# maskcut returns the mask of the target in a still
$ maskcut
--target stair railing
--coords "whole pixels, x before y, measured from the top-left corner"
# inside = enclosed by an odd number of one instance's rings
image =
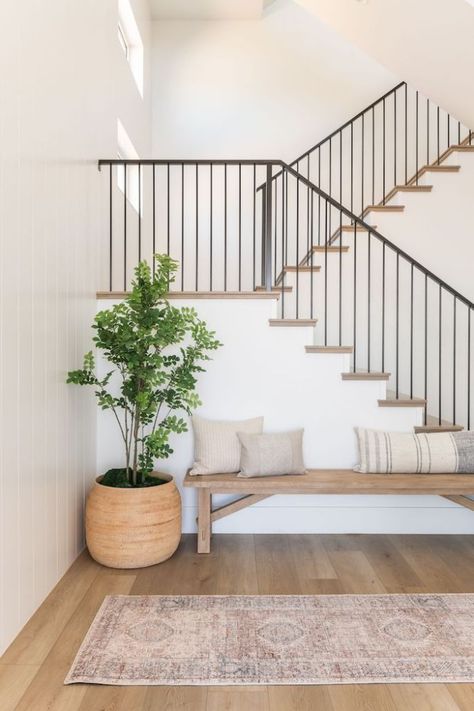
[[[352,348],[352,370],[391,375],[389,385],[396,398],[420,399],[429,403],[425,411],[426,426],[434,415],[437,427],[445,421],[469,427],[471,416],[471,321],[474,304],[294,168],[278,160],[100,160],[104,178],[104,231],[108,236],[102,252],[102,282],[108,294],[119,296],[129,288],[134,266],[143,257],[152,262],[154,253],[167,252],[180,263],[177,279],[170,289],[184,296],[197,292],[231,292],[278,291],[281,318],[312,325],[317,318],[316,344],[324,348]],[[329,239],[337,227],[337,239]],[[266,189],[256,189],[262,180]]]
[[[396,188],[417,185],[420,173],[424,166],[440,164],[453,145],[472,145],[472,131],[418,91],[401,82],[290,163],[290,166],[354,213],[364,217],[370,206],[386,204],[393,196]]]

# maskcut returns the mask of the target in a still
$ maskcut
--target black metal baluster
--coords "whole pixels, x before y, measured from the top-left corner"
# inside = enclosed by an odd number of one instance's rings
[[[353,122],[351,122],[350,127],[350,180],[351,208],[351,212],[353,212],[353,170],[354,166],[353,155]]]
[[[394,161],[394,188],[397,184],[397,94],[398,93],[394,92],[394,124],[393,128],[394,134],[393,138],[394,146],[394,157],[393,155]]]
[[[318,192],[318,246],[322,245],[321,244],[321,229],[320,225],[321,205],[321,197]],[[321,185],[321,157],[320,146],[318,149],[318,187],[322,186]]]
[[[439,391],[438,395],[439,407],[439,415],[438,419],[440,427],[441,425],[442,391],[442,336],[441,332],[442,318],[442,288],[440,284],[439,289],[439,322],[438,326],[439,330],[439,352],[438,356],[439,378]]]
[[[127,289],[127,165],[128,164],[124,163],[124,223],[124,291],[128,290]]]
[[[371,368],[371,307],[371,239],[371,233],[369,230],[368,235],[367,245],[368,253],[368,273],[367,296],[367,315],[368,319],[367,326],[367,369],[370,374]]]
[[[328,344],[327,338],[328,328],[327,329],[328,323],[327,313],[328,309],[327,286],[328,279],[327,278],[327,261],[328,239],[328,202],[329,201],[325,200],[325,236],[324,269],[324,345],[327,346]]]
[[[375,205],[375,114],[374,107],[372,107],[372,205]]]
[[[330,137],[329,142],[329,192],[330,197],[332,194],[332,137]],[[329,213],[329,220],[328,224],[329,226],[325,236],[326,240],[327,241],[331,232],[331,210]]]
[[[170,166],[168,162],[167,167],[167,254],[170,255]]]
[[[195,169],[195,291],[198,292],[198,280],[199,248],[199,171],[198,164],[196,164]]]
[[[414,349],[414,267],[411,263],[410,288],[410,399],[413,399],[413,371]]]
[[[113,290],[113,203],[112,180],[112,163],[109,166],[109,291],[112,292]]]
[[[272,265],[272,202],[273,198],[272,175],[272,166],[269,162],[266,167],[266,205],[265,228],[265,282],[266,290],[271,291],[273,286]]]
[[[310,318],[313,318],[313,311],[314,307],[313,302],[313,270],[314,248],[313,242],[314,236],[314,229],[313,225],[314,219],[314,191],[311,191],[311,230],[310,261],[310,265],[311,269],[310,274]]]
[[[386,261],[386,246],[384,241],[382,248],[382,333],[381,346],[382,350],[381,357],[381,372],[385,372],[385,283]]]
[[[300,318],[299,317],[299,203],[300,183],[299,179],[296,179],[296,188],[297,192],[296,201],[296,319]],[[296,171],[299,172],[299,163],[297,163]]]
[[[138,165],[138,204],[137,208],[138,216],[138,262],[141,262],[141,223],[142,219],[141,214],[141,167],[142,166]]]
[[[227,164],[224,164],[224,291],[227,291]],[[264,235],[264,231],[262,231],[262,251],[263,253]],[[265,209],[262,208],[262,218],[265,219]],[[264,194],[266,203],[266,196],[264,191],[262,191],[262,202]],[[264,190],[266,191],[266,186]]]
[[[152,260],[152,264],[153,276],[155,273],[155,269],[156,239],[156,166],[157,165],[153,164],[152,169],[152,193],[153,191],[152,200],[152,251],[153,255]]]
[[[343,246],[342,215],[342,210],[339,210],[339,285],[338,283],[339,289],[339,346],[342,346],[342,256]]]
[[[456,423],[456,316],[457,316],[456,312],[457,300],[456,296],[454,296],[453,311],[453,425],[457,424]]]
[[[386,190],[386,108],[385,97],[383,100],[383,141],[382,160],[383,172],[382,179],[383,197],[382,202],[385,206]]]
[[[428,387],[428,278],[426,274],[425,275],[425,326],[424,334],[425,338],[424,343],[424,397],[425,401],[424,414],[424,423],[426,427],[427,421],[427,409]]]
[[[353,372],[356,372],[356,368],[357,326],[357,223],[354,222],[354,234],[353,238],[354,244],[354,263],[353,267],[354,271],[353,282],[353,292],[354,290],[353,299]]]
[[[416,178],[415,182],[417,186],[419,177],[418,175],[419,171],[419,93],[420,92],[416,91],[416,149],[415,147],[416,155],[416,170],[415,174]],[[407,178],[405,182],[407,183]]]
[[[461,143],[461,124],[459,120],[458,122],[458,138],[457,140],[459,146]]]
[[[405,115],[405,147],[404,145],[405,153],[405,186],[408,182],[408,95],[407,84],[405,84],[404,89],[405,99],[404,103]]]
[[[253,169],[253,289],[255,292],[256,286],[256,164],[254,164]],[[283,208],[283,201],[282,203],[282,210]],[[283,300],[282,305],[283,307]]]
[[[212,293],[213,287],[213,165],[211,162],[210,167],[210,229],[209,262],[210,290]],[[255,198],[256,192],[255,177],[255,173],[254,171],[254,242],[253,263],[254,267],[253,282],[253,288],[255,291]]]
[[[437,110],[437,162],[439,166],[440,160],[440,108],[438,105]]]
[[[343,159],[342,155],[343,151],[342,144],[342,137],[343,133],[341,129],[339,136],[340,139],[339,144],[339,173],[340,171],[339,180],[339,201],[342,205],[343,201]]]
[[[400,397],[399,396],[399,254],[397,251],[396,268],[396,398]]]
[[[450,120],[451,118],[449,112],[447,115],[447,146],[448,150],[450,146]]]
[[[181,173],[181,199],[182,203],[181,208],[181,290],[184,291],[184,245],[185,237],[184,233],[185,195],[184,172],[184,164],[183,162]]]
[[[282,236],[281,241],[281,279],[280,281],[282,290],[281,301],[282,306],[281,311],[282,320],[284,318],[285,310],[285,274],[284,270],[285,250],[285,221],[287,218],[286,214],[287,206],[287,201],[285,195],[285,179],[287,182],[287,171],[284,169],[281,176],[282,180],[282,195],[281,193],[282,217],[281,232]],[[276,278],[276,270],[275,272],[275,280]]]
[[[308,184],[307,189],[307,224],[306,228],[307,234],[307,254],[309,254],[310,244],[310,232],[309,228],[310,220],[310,189]],[[307,160],[307,177],[310,181],[310,169],[309,154]]]
[[[364,162],[365,142],[365,134],[364,115],[363,113],[361,124],[361,216],[364,211],[364,178],[365,166]]]
[[[428,98],[426,103],[427,123],[427,137],[426,139],[427,143],[427,147],[426,164],[429,165],[430,161],[430,102]]]
[[[275,183],[274,214],[274,270],[273,270],[276,277],[277,269],[277,249],[278,243],[277,239],[278,235],[277,236],[278,230],[278,222],[277,218],[278,212],[278,191],[277,187],[278,183],[278,178],[275,178]]]
[[[467,429],[470,430],[470,422],[471,406],[470,402],[471,390],[471,315],[472,309],[468,306],[468,343],[467,364],[468,370],[467,393]]]
[[[238,291],[241,291],[241,284],[242,262],[242,165],[243,164],[239,163],[239,167],[238,176],[239,180],[238,201],[238,256]],[[270,181],[269,189],[271,192],[272,188],[272,184]],[[272,286],[270,283],[270,290]]]

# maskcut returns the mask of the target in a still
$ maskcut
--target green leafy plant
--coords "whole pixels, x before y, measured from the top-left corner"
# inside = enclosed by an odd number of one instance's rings
[[[91,350],[84,357],[83,368],[69,372],[67,382],[94,387],[99,406],[104,410],[111,410],[119,427],[124,446],[124,467],[108,471],[102,480],[104,485],[126,487],[143,487],[159,483],[156,478],[150,476],[156,459],[165,459],[173,453],[169,443],[171,433],[181,433],[187,431],[187,425],[180,412],[191,414],[192,410],[201,404],[196,391],[197,374],[204,371],[202,363],[211,359],[207,352],[215,350],[221,345],[193,308],[175,308],[166,298],[170,283],[174,280],[178,264],[167,255],[155,255],[155,269],[154,274],[144,260],[136,268],[131,292],[122,302],[96,314],[93,326],[96,334],[92,341],[114,367],[101,378],[96,376],[94,355]]]

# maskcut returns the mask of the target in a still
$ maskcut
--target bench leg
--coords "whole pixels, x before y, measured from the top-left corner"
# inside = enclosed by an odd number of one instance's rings
[[[203,488],[198,489],[198,528],[197,551],[199,553],[210,553],[211,531],[211,494],[209,489]]]

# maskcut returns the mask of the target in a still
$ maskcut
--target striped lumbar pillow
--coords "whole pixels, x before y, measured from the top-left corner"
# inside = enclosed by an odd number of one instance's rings
[[[240,467],[241,446],[236,432],[261,433],[263,429],[263,416],[241,421],[220,421],[208,420],[195,415],[192,419],[194,438],[195,460],[189,475],[201,475],[238,472]]]
[[[367,473],[474,473],[474,431],[417,434],[379,431],[361,428],[356,428],[360,458],[360,463],[354,470]]]

